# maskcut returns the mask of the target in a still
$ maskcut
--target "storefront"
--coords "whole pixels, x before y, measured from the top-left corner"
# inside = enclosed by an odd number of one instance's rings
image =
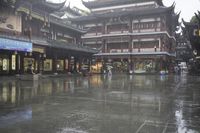
[[[23,55],[28,52],[32,52],[32,43],[28,42],[21,41],[15,40],[10,39],[0,38],[0,75],[17,74],[19,73],[22,68],[22,55]]]
[[[160,73],[158,72],[163,71],[167,72],[170,71],[171,73],[170,69],[174,67],[168,64],[172,64],[173,59],[174,61],[174,56],[171,54],[164,52],[156,52],[156,53],[140,54],[130,53],[126,54],[128,53],[122,54],[124,53],[116,54],[111,53],[107,54],[96,54],[96,62],[92,67],[93,72],[98,73],[102,73],[107,71],[109,67],[111,69],[113,73],[135,73],[139,74],[146,73]]]
[[[156,62],[152,60],[154,59],[140,59],[138,60],[137,60],[133,63],[135,64],[134,67],[134,73],[150,73],[155,72],[156,68]]]
[[[103,63],[99,61],[100,62],[97,62],[91,66],[91,72],[94,73],[101,73],[102,71]]]
[[[8,55],[4,54],[1,53],[0,56],[0,74],[4,74],[5,72],[5,74],[10,72],[9,71],[10,60]]]

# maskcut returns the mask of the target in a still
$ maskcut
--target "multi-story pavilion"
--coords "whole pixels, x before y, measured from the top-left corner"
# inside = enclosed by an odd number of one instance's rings
[[[174,36],[177,28],[179,15],[174,13],[174,4],[170,7],[165,7],[162,2],[162,0],[97,0],[99,1],[82,2],[86,7],[90,9],[91,13],[89,15],[80,17],[73,19],[73,22],[77,24],[84,29],[88,30],[87,34],[82,37],[82,41],[83,45],[101,50],[101,52],[95,55],[96,61],[96,65],[92,67],[94,72],[100,72],[110,66],[116,72],[129,71],[137,73],[158,72],[162,70],[169,71],[172,66],[175,56],[176,39]]]
[[[98,52],[90,48],[85,47],[81,46],[81,35],[87,32],[83,30],[74,25],[72,25],[68,19],[62,19],[62,16],[67,14],[69,16],[79,16],[79,13],[75,13],[75,11],[70,9],[69,7],[65,8],[64,6],[66,1],[59,3],[51,3],[44,0],[38,1],[29,1],[21,0],[16,3],[13,8],[2,9],[0,23],[0,75],[11,74],[21,74],[26,73],[28,67],[30,63],[33,65],[35,73],[60,73],[75,72],[80,71],[82,64],[90,64],[93,54]]]

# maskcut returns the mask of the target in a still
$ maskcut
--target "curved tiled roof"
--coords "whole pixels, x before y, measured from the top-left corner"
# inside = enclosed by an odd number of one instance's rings
[[[168,7],[163,7],[161,6],[157,8],[148,8],[144,9],[130,10],[121,11],[111,12],[104,14],[97,14],[91,13],[90,15],[86,16],[79,17],[72,19],[72,21],[77,22],[87,21],[96,20],[104,18],[118,17],[127,16],[141,16],[154,14],[158,14],[165,13],[169,11],[173,11],[174,10],[174,6]]]
[[[32,7],[31,3],[25,2],[20,5],[19,6],[16,11],[21,12],[23,12],[27,14],[32,16],[34,18],[42,20],[40,21],[45,21],[45,17],[48,17],[49,21],[48,19],[49,22],[62,27],[65,28],[69,29],[82,34],[85,33],[86,33],[86,31],[79,28],[75,26],[70,23],[68,23],[64,20],[56,18],[51,14],[47,13],[46,10],[43,9],[42,11],[39,7],[39,10],[35,5],[33,6]],[[30,7],[31,9],[31,14],[30,11]]]
[[[85,2],[82,0],[82,2],[86,7],[90,9],[95,8],[103,7],[107,7],[115,5],[115,6],[117,5],[121,5],[135,3],[148,2],[153,1],[157,2],[160,6],[163,6],[162,0],[97,0],[93,1]]]
[[[18,8],[21,6],[25,6],[30,9],[37,8],[35,9],[45,10],[45,12],[51,13],[59,10],[64,7],[65,4],[67,0],[62,1],[64,2],[59,3],[55,3],[49,2],[45,0],[19,0],[18,2],[17,0],[16,7],[15,6],[16,10]]]
[[[66,0],[61,3],[56,3],[48,2],[45,0],[40,1],[42,2],[38,2],[32,5],[38,8],[40,8],[44,9],[49,12],[51,12],[59,10],[63,7],[64,7],[64,6],[66,2]]]

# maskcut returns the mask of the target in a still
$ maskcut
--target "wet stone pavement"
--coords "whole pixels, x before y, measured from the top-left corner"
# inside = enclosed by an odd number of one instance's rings
[[[20,81],[16,79],[8,80],[0,78],[0,133],[200,133],[200,77],[183,75],[180,76],[176,75],[161,76],[157,75],[137,75],[133,76],[125,75],[117,75],[109,76],[95,75],[90,77],[78,77],[44,78],[38,81]]]

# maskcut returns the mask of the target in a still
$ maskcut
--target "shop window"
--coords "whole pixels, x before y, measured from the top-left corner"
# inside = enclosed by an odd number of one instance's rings
[[[100,73],[102,69],[102,62],[99,62],[95,63],[93,66],[92,64],[91,71],[94,73]]]
[[[44,62],[44,71],[52,71],[52,60],[50,59],[46,59]]]
[[[5,72],[9,72],[9,61],[8,57],[4,56],[1,56],[0,61],[0,72],[3,72],[1,71]]]
[[[64,60],[57,60],[57,62],[56,66],[58,71],[63,71],[64,69]]]
[[[154,62],[151,60],[142,60],[144,61],[139,61],[135,63],[135,71],[137,71],[140,72],[138,71],[143,72],[153,72],[151,71],[155,70],[155,62]]]
[[[3,70],[4,71],[8,71],[9,69],[9,60],[4,58],[2,61],[3,62],[2,66],[3,65],[2,67],[4,68],[2,68]]]
[[[24,71],[27,72],[27,68],[28,70],[30,63],[32,67],[35,68],[35,63],[34,65],[35,61],[33,58],[24,58]],[[35,71],[35,70],[34,69],[34,71]]]
[[[154,48],[156,46],[158,49],[159,45],[159,41],[157,40],[153,41],[142,41],[134,42],[134,48]]]

